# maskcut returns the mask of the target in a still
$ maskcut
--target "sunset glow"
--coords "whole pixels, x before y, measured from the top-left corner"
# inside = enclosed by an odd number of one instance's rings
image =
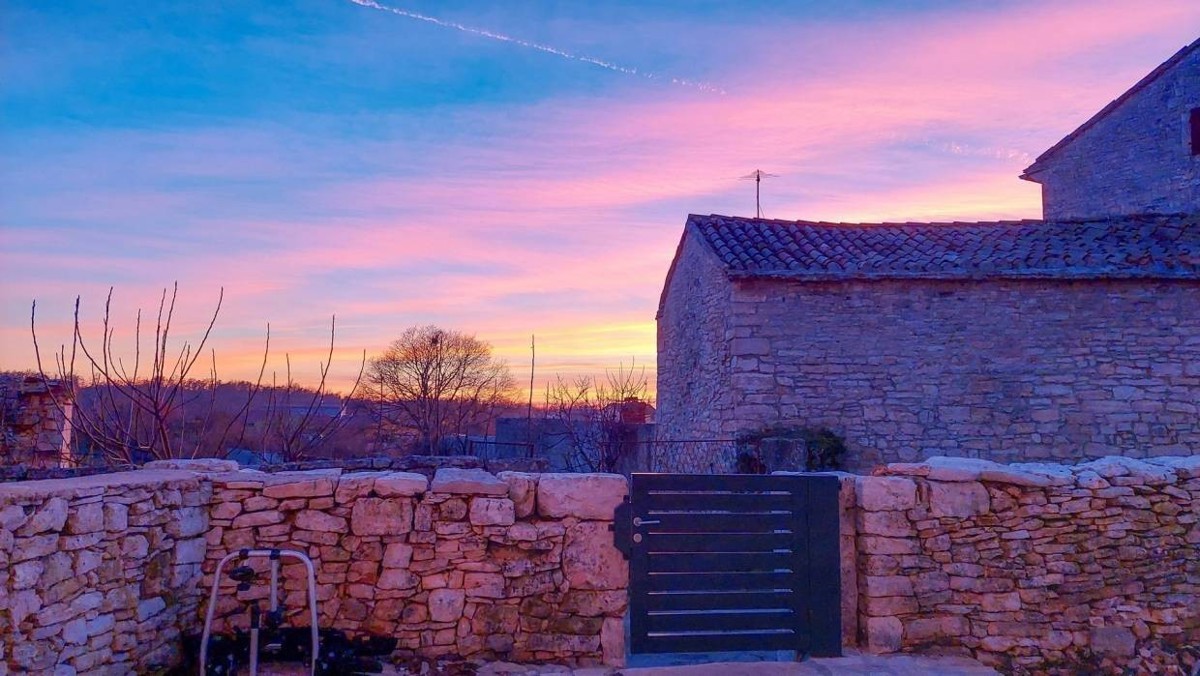
[[[336,315],[335,387],[348,388],[363,356],[376,354],[408,326],[430,323],[475,334],[494,345],[524,388],[529,380],[530,336],[537,336],[536,391],[557,375],[596,374],[635,363],[653,382],[656,303],[687,213],[754,214],[754,185],[738,178],[757,168],[778,175],[762,185],[767,217],[835,221],[975,220],[1040,217],[1040,187],[1016,178],[1033,159],[1197,35],[1200,5],[1192,0],[1077,0],[992,3],[948,1],[813,3],[783,10],[774,3],[730,3],[726,9],[620,3],[518,4],[379,2],[433,22],[347,1],[302,2],[286,8],[256,3],[37,3],[15,0],[0,11],[4,153],[0,153],[0,369],[34,368],[29,309],[35,298],[43,352],[69,341],[75,296],[87,326],[95,329],[111,286],[118,345],[131,346],[134,312],[154,313],[162,288],[180,282],[177,336],[198,338],[223,286],[226,299],[211,343],[222,379],[251,379],[258,370],[267,323],[271,326],[271,367],[281,373],[286,352],[299,379],[311,382],[327,352],[330,316]]]

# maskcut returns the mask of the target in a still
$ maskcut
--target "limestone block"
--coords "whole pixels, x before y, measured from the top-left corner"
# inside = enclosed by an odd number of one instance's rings
[[[894,511],[882,511],[876,512],[862,511],[857,526],[858,532],[865,534],[892,537],[916,537],[916,531],[911,521],[904,512]]]
[[[384,568],[408,568],[411,563],[413,555],[413,546],[403,543],[392,543],[387,545],[382,558],[382,564]]]
[[[36,585],[40,578],[44,569],[44,564],[42,560],[35,559],[17,564],[11,567],[9,573],[9,583],[14,590],[19,590],[32,588]]]
[[[1181,478],[1187,479],[1200,477],[1200,454],[1188,456],[1166,456],[1148,459],[1147,462],[1164,466],[1174,471]]]
[[[409,497],[424,494],[428,489],[429,483],[425,476],[420,474],[407,472],[390,472],[376,478],[374,485],[374,493],[380,497]]]
[[[62,630],[62,636],[64,641],[69,644],[83,644],[88,640],[87,625],[85,618],[77,618],[64,624]]]
[[[506,526],[514,524],[515,520],[515,510],[513,501],[506,498],[488,498],[478,497],[471,500],[469,517],[472,525],[483,526],[489,526],[493,525]]]
[[[986,513],[990,510],[990,499],[987,490],[979,482],[929,482],[930,511],[934,517],[955,517],[962,518],[975,516]]]
[[[137,609],[137,617],[139,622],[143,622],[156,616],[166,609],[166,603],[162,597],[153,597],[139,602]]]
[[[302,510],[296,514],[294,523],[297,528],[311,531],[341,533],[347,532],[347,520],[342,517],[332,515],[322,511],[312,510]]]
[[[897,575],[893,576],[868,576],[864,577],[866,595],[874,597],[899,596],[914,596],[914,589],[911,579],[906,575]]]
[[[418,586],[421,579],[409,571],[404,569],[384,569],[380,575],[376,586],[382,590],[412,589]]]
[[[866,510],[874,511],[887,510],[907,510],[916,506],[916,485],[913,480],[905,477],[880,477],[862,476],[856,478],[855,488],[856,498],[858,506]]]
[[[616,508],[628,494],[628,483],[622,475],[612,474],[592,474],[546,473],[539,477],[537,489],[537,504],[538,514],[543,517],[558,518],[573,516],[581,519],[612,520]]]
[[[69,504],[64,498],[55,496],[48,499],[30,516],[24,525],[15,533],[20,536],[28,536],[48,532],[61,532],[67,520]]]
[[[866,648],[868,652],[879,654],[896,652],[903,646],[903,625],[898,617],[867,617],[866,622]]]
[[[212,458],[197,458],[195,459],[182,459],[158,460],[145,463],[142,468],[146,470],[183,470],[206,474],[215,474],[236,472],[241,468],[236,461]]]
[[[78,505],[70,511],[65,526],[65,532],[69,534],[86,534],[104,530],[104,512],[102,503],[94,502]]]
[[[629,583],[628,563],[613,545],[613,535],[606,522],[582,521],[567,529],[562,556],[563,572],[572,589],[595,590],[614,590],[627,588]]]
[[[625,666],[625,633],[622,619],[618,617],[605,617],[601,631],[601,650],[603,664],[610,667],[621,668]]]
[[[273,511],[263,511],[244,513],[233,519],[231,526],[235,529],[265,526],[273,525],[280,523],[284,520],[284,516],[280,512]]]
[[[262,492],[263,496],[275,499],[302,498],[316,498],[328,496],[333,496],[341,471],[337,469],[316,470],[285,472],[265,475],[263,479],[264,484]]]
[[[462,616],[466,598],[465,590],[459,589],[435,589],[429,593],[428,604],[430,617],[433,622],[456,622]]]
[[[966,618],[958,615],[939,615],[907,620],[904,624],[904,641],[910,644],[932,642],[958,643],[961,638],[970,634],[970,626]]]
[[[206,532],[208,527],[208,517],[206,508],[196,507],[177,508],[171,512],[171,518],[167,523],[166,532],[172,536],[180,538],[189,538]]]
[[[628,594],[625,590],[611,591],[598,591],[572,590],[566,594],[560,606],[560,611],[584,617],[619,616],[623,614],[628,604]]]
[[[10,563],[14,564],[23,561],[47,556],[58,550],[59,538],[57,534],[52,533],[44,535],[40,535],[16,539],[13,551],[10,554]]]
[[[202,563],[205,558],[207,550],[207,540],[203,537],[177,541],[174,548],[176,564],[185,564]]]
[[[508,494],[507,484],[486,471],[479,469],[439,468],[436,472],[430,488],[433,493],[503,496]]]
[[[1136,642],[1132,630],[1126,627],[1096,627],[1090,631],[1090,646],[1092,650],[1101,654],[1116,657],[1131,657],[1135,654]]]
[[[497,474],[497,478],[503,480],[508,486],[508,498],[513,501],[515,508],[515,517],[524,518],[534,513],[536,509],[537,475],[519,472],[505,471]]]
[[[373,489],[375,480],[380,477],[388,474],[388,472],[380,471],[372,472],[355,472],[341,475],[338,479],[334,497],[336,504],[347,504],[361,497],[369,496]]]
[[[465,574],[463,585],[467,596],[499,599],[504,597],[505,578],[500,573],[470,572]]]
[[[7,505],[0,509],[0,530],[7,531],[14,531],[21,527],[27,520],[24,509],[18,505]]]
[[[925,462],[930,468],[927,478],[932,481],[959,482],[969,482],[978,481],[982,471],[999,468],[999,464],[992,461],[974,458],[939,456],[928,457]]]
[[[350,529],[356,535],[391,535],[407,533],[412,530],[413,520],[413,501],[409,498],[362,498],[355,502],[351,512]]]

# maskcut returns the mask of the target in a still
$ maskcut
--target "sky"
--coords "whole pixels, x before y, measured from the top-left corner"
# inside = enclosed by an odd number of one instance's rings
[[[492,344],[521,384],[530,381],[530,336],[536,336],[535,390],[557,376],[600,375],[632,364],[654,381],[655,306],[688,213],[754,216],[754,184],[739,178],[757,169],[778,175],[762,185],[765,217],[841,221],[932,221],[1039,217],[1039,187],[1016,178],[1034,158],[1198,35],[1200,4],[1192,0],[898,0],[685,2],[525,0],[501,3],[411,0],[37,2],[0,0],[0,369],[32,369],[31,302],[44,359],[69,340],[76,296],[85,338],[96,346],[110,287],[114,351],[131,360],[137,310],[154,315],[164,288],[180,285],[171,344],[198,341],[223,289],[224,299],[209,344],[221,379],[254,378],[270,324],[269,371],[283,372],[286,354],[296,379],[314,384],[337,315],[332,385],[348,388],[364,357],[379,353],[408,326],[429,324],[470,333]]]

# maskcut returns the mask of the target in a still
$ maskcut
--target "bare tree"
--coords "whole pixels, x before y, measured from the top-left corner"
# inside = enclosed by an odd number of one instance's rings
[[[285,384],[280,388],[273,373],[272,385],[267,392],[267,404],[262,416],[262,426],[258,435],[260,448],[276,450],[284,461],[292,462],[312,456],[316,450],[328,444],[333,436],[345,427],[349,405],[361,385],[366,365],[366,354],[364,350],[358,374],[350,391],[342,396],[331,394],[327,388],[329,370],[332,363],[335,340],[336,316],[331,320],[329,350],[326,360],[320,363],[318,373],[319,379],[316,388],[303,387],[293,379],[290,356],[285,355]]]
[[[131,364],[114,349],[114,329],[111,312],[112,288],[107,297],[99,337],[86,337],[80,318],[80,298],[75,299],[73,341],[54,352],[53,376],[46,370],[36,330],[36,300],[31,311],[31,328],[39,373],[44,382],[54,380],[72,384],[66,398],[54,398],[54,405],[62,412],[73,404],[76,435],[101,452],[108,463],[135,464],[148,460],[221,455],[227,450],[226,442],[236,438],[239,446],[247,430],[246,415],[261,389],[270,349],[270,326],[266,328],[262,361],[256,381],[247,387],[244,401],[231,413],[216,404],[221,384],[217,377],[215,352],[208,351],[208,368],[204,377],[193,377],[222,307],[223,288],[198,343],[172,344],[172,332],[178,289],[176,282],[169,296],[165,288],[160,299],[151,346],[144,345],[141,309],[136,313]],[[289,438],[305,438],[316,421],[309,412],[289,429]],[[316,399],[323,398],[329,365],[323,362]],[[331,326],[330,354],[332,358],[333,334]]]
[[[592,376],[581,376],[569,382],[559,376],[547,389],[545,410],[547,418],[553,422],[546,433],[555,442],[565,442],[568,449],[567,460],[570,470],[591,472],[617,472],[636,453],[640,445],[637,436],[637,425],[644,421],[644,415],[649,406],[647,399],[648,385],[644,367],[633,365],[627,370],[622,364],[615,370],[608,371],[603,380]]]
[[[493,357],[491,345],[471,335],[427,325],[408,328],[382,355],[371,360],[367,378],[378,395],[378,413],[380,421],[413,435],[418,449],[435,454],[442,448],[443,440],[454,434],[466,434],[473,427],[490,421],[497,407],[510,402],[515,384],[505,363]]]

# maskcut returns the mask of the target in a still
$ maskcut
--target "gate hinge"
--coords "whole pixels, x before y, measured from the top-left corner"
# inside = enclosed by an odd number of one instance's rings
[[[631,504],[630,499],[627,495],[614,510],[614,519],[609,528],[613,533],[613,540],[614,546],[623,556],[627,561],[630,557],[632,543]]]

